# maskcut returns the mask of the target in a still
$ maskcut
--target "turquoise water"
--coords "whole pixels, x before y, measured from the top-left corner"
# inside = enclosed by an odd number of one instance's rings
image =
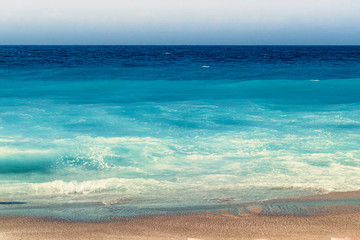
[[[139,47],[119,46],[37,46],[3,46],[0,50],[0,200],[7,202],[20,202],[25,204],[0,204],[0,214],[39,215],[72,218],[91,219],[117,215],[123,216],[152,213],[163,213],[214,209],[238,203],[263,200],[292,195],[303,195],[336,191],[358,190],[360,185],[360,78],[360,47],[262,47],[218,46],[214,47],[156,46]]]

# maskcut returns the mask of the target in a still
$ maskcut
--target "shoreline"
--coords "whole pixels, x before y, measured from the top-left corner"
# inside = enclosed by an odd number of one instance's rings
[[[279,240],[292,239],[296,240],[305,239],[317,239],[346,238],[353,239],[360,238],[360,190],[351,192],[335,192],[327,194],[292,198],[277,199],[256,203],[237,204],[238,212],[225,211],[163,215],[150,215],[131,217],[115,217],[109,222],[79,222],[40,217],[0,216],[0,240],[31,239],[53,239],[57,240],[74,239],[137,239],[141,240],[150,239],[186,239],[241,239],[254,239]],[[303,211],[298,213],[299,208]]]
[[[274,215],[281,216],[315,216],[331,214],[342,214],[347,213],[360,212],[360,190],[356,191],[338,192],[332,192],[324,194],[309,195],[305,196],[300,196],[280,198],[263,201],[246,203],[238,205],[238,209],[243,209],[247,212],[257,213],[255,214],[270,216]]]

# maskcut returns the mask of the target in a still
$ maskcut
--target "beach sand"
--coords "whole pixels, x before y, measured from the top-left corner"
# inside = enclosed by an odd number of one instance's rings
[[[349,200],[360,200],[360,192],[348,192],[346,193],[337,193],[299,198],[291,198],[274,200],[260,203],[254,203],[242,204],[238,206],[238,213],[225,211],[215,213],[211,212],[206,212],[198,214],[167,215],[157,216],[142,216],[130,218],[115,218],[110,222],[69,222],[60,220],[34,217],[19,217],[7,216],[0,217],[0,240],[29,239],[62,239],[140,239],[171,239],[175,240],[200,239],[264,239],[283,240],[287,239],[302,240],[320,239],[329,240],[333,237],[340,238],[360,239],[360,205],[349,203]],[[295,203],[296,209],[302,209],[302,214],[290,211],[285,207],[282,213],[277,206],[293,206]],[[333,204],[332,201],[348,201],[346,204]],[[309,204],[315,201],[317,204]],[[271,212],[271,208],[276,209]]]

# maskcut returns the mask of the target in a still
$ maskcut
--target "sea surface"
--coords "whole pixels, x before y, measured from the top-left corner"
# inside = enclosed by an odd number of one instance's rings
[[[17,215],[46,216],[82,220],[100,220],[115,216],[128,216],[209,210],[233,206],[239,203],[267,200],[275,198],[360,189],[360,46],[0,46],[0,215]]]

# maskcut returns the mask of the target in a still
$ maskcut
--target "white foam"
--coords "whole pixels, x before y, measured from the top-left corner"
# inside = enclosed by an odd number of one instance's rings
[[[251,199],[251,188],[262,189],[301,189],[313,191],[340,191],[357,190],[360,183],[358,176],[360,155],[360,150],[356,150],[357,142],[348,140],[349,136],[330,134],[324,129],[317,131],[311,129],[305,133],[294,132],[282,134],[278,131],[265,131],[255,128],[250,132],[217,134],[184,138],[120,137],[98,137],[82,136],[72,139],[59,139],[51,143],[55,150],[30,148],[26,149],[15,147],[0,147],[0,156],[44,156],[41,154],[60,155],[59,162],[67,166],[71,166],[70,171],[75,169],[74,181],[70,181],[59,174],[58,180],[41,183],[33,183],[13,185],[1,185],[0,196],[6,196],[6,192],[19,193],[26,195],[72,195],[112,193],[116,194],[120,197],[134,197],[142,195],[161,196],[187,197],[194,198],[199,195],[203,198],[216,195],[229,191],[235,196],[247,193]],[[156,177],[152,179],[146,179],[160,174],[170,181],[164,181]],[[81,166],[96,166],[89,172]],[[102,176],[114,176],[119,178],[95,179]],[[316,114],[309,117],[311,122]],[[95,172],[102,175],[92,176]],[[359,136],[353,135],[354,140]],[[260,196],[260,192],[253,195]]]
[[[5,156],[23,154],[21,155],[26,155],[31,154],[29,155],[40,154],[46,154],[53,153],[53,150],[49,149],[25,149],[13,147],[0,147],[0,157],[1,155]]]
[[[127,202],[132,200],[132,198],[129,198],[126,197],[122,198],[116,198],[106,199],[102,201],[102,204],[107,205],[111,205],[120,203]]]
[[[58,180],[50,182],[40,183],[36,183],[28,184],[35,193],[39,195],[54,195],[85,194],[98,193],[105,192],[109,192],[113,191],[127,193],[138,193],[146,189],[146,187],[153,187],[161,185],[166,184],[166,182],[162,182],[152,179],[145,179],[139,178],[135,179],[113,178],[105,179],[82,181],[71,181],[67,182],[62,180]]]
[[[16,142],[16,140],[12,139],[0,139],[0,143],[7,143]]]
[[[128,137],[102,138],[80,137],[76,139],[77,144],[84,147],[83,151],[90,160],[102,162],[107,166],[107,158],[116,157],[133,160],[142,164],[131,166],[112,166],[114,168],[145,173],[155,171],[173,171],[178,172],[178,176],[182,178],[185,185],[191,186],[190,182],[196,182],[200,185],[208,185],[206,181],[198,181],[206,178],[202,173],[206,173],[210,176],[216,176],[209,173],[216,173],[227,172],[233,179],[222,186],[234,188],[249,186],[286,188],[287,187],[307,188],[333,190],[353,190],[360,184],[360,180],[356,176],[356,171],[360,170],[358,166],[344,165],[343,162],[350,161],[358,162],[360,157],[360,150],[328,151],[323,150],[341,143],[341,139],[336,139],[325,132],[311,132],[315,134],[304,137],[296,135],[276,138],[272,138],[265,135],[261,138],[249,138],[248,133],[209,137],[184,140],[150,138]],[[65,146],[73,144],[75,140],[62,140]],[[238,182],[242,182],[242,186],[231,184],[234,179]],[[304,152],[301,148],[312,149],[313,153]],[[186,175],[187,171],[195,176],[191,178]],[[274,150],[273,145],[280,146]],[[290,146],[290,149],[285,149],[284,146]],[[121,152],[117,150],[121,145]],[[221,178],[228,179],[220,174]],[[269,166],[272,170],[268,171]]]

